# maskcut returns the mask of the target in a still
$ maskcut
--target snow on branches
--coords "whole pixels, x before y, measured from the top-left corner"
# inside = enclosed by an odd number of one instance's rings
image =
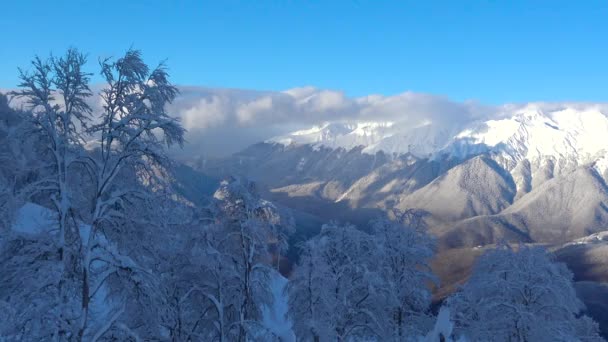
[[[428,310],[430,303],[430,290],[427,283],[434,280],[427,263],[433,255],[433,241],[421,227],[404,226],[401,222],[381,219],[372,222],[371,235],[350,225],[328,224],[323,226],[320,234],[302,245],[301,257],[288,287],[291,314],[296,335],[303,340],[319,341],[329,339],[344,341],[352,339],[365,339],[391,341],[399,341],[417,336],[428,328]]]
[[[504,341],[602,341],[597,334],[597,325],[587,317],[579,315],[584,306],[577,297],[572,284],[572,274],[564,264],[554,262],[542,247],[528,247],[523,245],[516,248],[500,246],[480,257],[469,280],[458,293],[449,298],[447,303],[450,308],[458,332],[475,341],[489,340]]]

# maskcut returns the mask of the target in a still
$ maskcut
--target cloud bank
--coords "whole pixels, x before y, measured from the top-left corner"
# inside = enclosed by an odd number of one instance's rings
[[[188,130],[187,139],[189,143],[184,149],[183,153],[213,156],[222,156],[239,151],[251,144],[293,131],[328,122],[390,121],[405,126],[415,127],[427,122],[454,127],[462,126],[475,120],[485,119],[499,115],[498,108],[484,105],[474,102],[460,102],[452,101],[445,97],[419,93],[407,92],[393,96],[372,95],[354,98],[345,96],[343,92],[309,87],[295,88],[280,92],[271,92],[193,87],[181,87],[181,94],[168,109],[177,115]]]
[[[392,122],[405,131],[431,122],[440,131],[450,131],[459,130],[474,122],[500,118],[530,104],[509,104],[498,106],[491,106],[472,101],[458,102],[442,96],[420,93],[406,92],[392,96],[374,95],[359,97],[348,97],[343,92],[309,87],[295,88],[279,92],[182,86],[178,97],[167,109],[181,120],[188,132],[186,137],[187,143],[182,150],[175,149],[171,151],[177,156],[194,156],[221,157],[237,152],[252,144],[295,131],[330,122]],[[542,108],[569,106],[585,106],[589,104],[544,103]],[[90,100],[94,111],[101,110],[100,98],[95,97]],[[13,99],[12,105],[20,106],[20,99]],[[93,89],[95,93],[101,88],[97,86]]]

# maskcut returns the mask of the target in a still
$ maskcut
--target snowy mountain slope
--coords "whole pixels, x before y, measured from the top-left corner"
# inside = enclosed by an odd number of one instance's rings
[[[353,208],[371,206],[375,206],[379,203],[394,201],[398,200],[398,196],[404,196],[413,192],[428,184],[436,178],[440,173],[440,164],[436,162],[418,159],[410,155],[396,158],[376,168],[371,172],[358,180],[336,200],[338,201],[347,201]]]
[[[310,146],[315,150],[326,148],[349,151],[359,146],[361,153],[376,155],[380,152],[391,157],[407,155],[443,162],[449,160],[463,161],[478,154],[489,154],[499,165],[510,173],[516,185],[517,199],[535,187],[556,176],[569,173],[581,165],[593,165],[604,178],[608,175],[608,150],[603,141],[608,131],[608,109],[605,105],[581,104],[539,104],[522,106],[505,106],[496,119],[481,121],[472,121],[465,124],[427,121],[417,126],[407,125],[403,122],[332,122],[271,139],[267,143],[275,143],[285,146]],[[362,200],[360,192],[352,190],[353,200],[358,203]],[[383,175],[376,174],[363,183],[374,182]],[[351,199],[343,195],[340,199]],[[403,186],[404,191],[410,186]],[[302,169],[308,165],[301,164]]]
[[[459,220],[475,216],[496,214],[511,205],[515,194],[515,185],[509,174],[505,172],[492,160],[486,156],[480,156],[468,160],[448,171],[427,185],[408,196],[400,198],[396,206],[401,209],[413,208],[422,209],[444,220],[451,221]]]
[[[211,161],[199,161],[192,164],[195,168],[208,174],[220,178],[228,174],[239,174],[273,188],[278,188],[293,185],[305,185],[310,188],[310,184],[318,181],[322,183],[321,189],[316,189],[314,193],[326,199],[336,200],[355,182],[382,165],[390,161],[390,157],[381,152],[373,155],[361,153],[361,148],[355,148],[348,151],[344,149],[314,148],[309,145],[285,146],[277,144],[260,143],[253,145],[229,158]]]
[[[363,146],[363,152],[373,154],[379,151],[389,154],[398,154],[411,153],[423,158],[434,153],[449,142],[449,138],[458,132],[456,127],[449,128],[428,122],[413,127],[388,121],[380,121],[378,122],[357,122],[353,123],[343,122],[326,123],[319,126],[315,126],[310,129],[297,131],[289,134],[270,139],[266,142],[273,142],[285,145],[298,144],[310,144],[318,148],[322,146],[333,148],[343,148],[348,150],[358,146]]]
[[[523,197],[501,213],[503,215],[510,215],[519,217],[524,220],[530,232],[532,238],[538,241],[564,241],[583,236],[602,230],[608,225],[608,187],[594,169],[587,167],[580,167],[574,172],[551,179],[541,185]]]
[[[489,150],[509,156],[515,162],[523,159],[536,160],[546,157],[552,157],[558,160],[563,159],[572,159],[581,164],[591,161],[591,158],[606,150],[602,140],[608,130],[608,118],[596,107],[591,107],[579,109],[570,107],[556,108],[547,108],[540,105],[530,105],[512,113],[506,118],[499,120],[489,120],[475,127],[467,128],[454,137],[454,141],[441,152],[459,155],[469,154],[472,146],[482,145],[487,146]]]
[[[607,150],[603,140],[608,131],[608,119],[605,106],[576,104],[568,105],[531,104],[523,107],[509,106],[504,108],[498,119],[468,122],[463,128],[461,123],[451,125],[444,122],[427,122],[415,127],[397,122],[360,122],[356,123],[334,122],[274,138],[268,141],[285,145],[294,144],[307,144],[317,149],[322,147],[351,149],[360,145],[362,153],[373,154],[381,151],[389,155],[411,154],[420,158],[465,160],[474,155],[489,153],[505,169],[512,172],[518,186],[518,198],[533,187],[556,175],[568,173],[580,165],[593,164],[603,176],[608,174]]]
[[[496,242],[503,238],[513,241],[525,241],[547,243],[564,243],[600,231],[605,230],[608,225],[608,194],[605,184],[594,169],[587,167],[580,167],[575,172],[551,179],[518,200],[512,205],[495,215],[485,216],[478,216],[458,222],[448,227],[442,227],[440,235],[443,242],[449,247],[473,246]]]

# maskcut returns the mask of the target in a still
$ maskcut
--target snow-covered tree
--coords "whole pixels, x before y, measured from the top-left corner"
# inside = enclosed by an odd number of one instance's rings
[[[46,247],[24,249],[27,255],[21,253],[3,260],[8,267],[20,259],[51,260],[47,246],[57,246],[58,269],[45,267],[47,271],[55,270],[59,276],[39,278],[39,296],[46,296],[57,327],[48,327],[55,339],[99,340],[108,334],[116,336],[118,328],[123,336],[159,336],[157,318],[151,308],[163,305],[158,300],[159,280],[155,273],[154,253],[149,251],[155,249],[163,235],[153,209],[162,189],[166,187],[168,160],[163,147],[183,143],[184,128],[164,110],[177,94],[177,90],[169,81],[166,69],[163,64],[152,70],[144,63],[139,52],[132,50],[116,61],[108,59],[101,62],[101,73],[107,83],[101,94],[103,109],[98,118],[94,118],[86,100],[91,94],[88,84],[90,75],[82,70],[86,56],[71,48],[63,57],[44,60],[35,58],[32,72],[21,71],[21,89],[12,94],[25,100],[29,112],[23,118],[28,120],[44,147],[39,167],[41,176],[21,190],[29,198],[50,202],[57,214],[57,229],[48,231],[46,236],[37,236],[30,245]],[[16,271],[4,284],[10,288],[24,277]],[[90,152],[83,148],[85,135],[96,150]],[[54,288],[58,294],[49,297],[48,292]],[[12,245],[24,239],[16,236]],[[73,305],[74,299],[79,299],[79,308]]]
[[[226,235],[208,208],[190,210],[190,214],[175,214],[177,207],[186,208],[174,202],[172,206],[164,205],[162,210],[169,210],[165,215],[173,217],[171,227],[167,227],[172,233],[166,242],[166,247],[161,250],[159,262],[164,294],[166,301],[162,326],[166,329],[168,337],[173,341],[196,340],[223,341],[229,340],[231,324],[235,327],[234,301],[238,296],[233,296],[238,278],[230,256],[219,250]],[[181,222],[176,222],[175,217],[186,218]]]
[[[30,185],[32,194],[43,192],[49,194],[58,216],[58,244],[60,258],[65,265],[66,253],[66,236],[69,232],[68,222],[71,205],[71,190],[69,185],[70,177],[70,168],[75,160],[75,153],[83,141],[83,130],[90,118],[91,109],[86,102],[87,98],[92,95],[88,85],[91,74],[84,72],[82,69],[87,60],[85,55],[74,49],[69,49],[63,57],[58,58],[52,57],[46,60],[36,57],[32,62],[33,70],[29,72],[19,69],[21,82],[19,85],[20,89],[11,94],[25,99],[31,113],[31,118],[35,128],[41,133],[45,140],[47,150],[52,158],[49,175]]]
[[[271,232],[271,242],[272,252],[276,261],[275,266],[276,270],[280,271],[281,260],[286,252],[289,250],[289,237],[295,233],[295,221],[292,215],[291,216],[288,212],[284,209],[279,211],[279,218],[271,222],[270,228]]]
[[[300,259],[293,272],[287,287],[289,302],[289,315],[293,322],[293,326],[294,332],[299,339],[303,341],[321,341],[321,337],[329,336],[331,329],[330,321],[332,318],[332,308],[329,306],[331,301],[325,300],[326,292],[326,279],[330,276],[328,264],[322,261],[321,249],[315,248],[315,240],[310,240],[301,245]]]
[[[253,336],[258,336],[271,333],[261,325],[261,309],[263,305],[271,305],[272,297],[269,280],[271,258],[268,247],[272,238],[273,226],[281,222],[281,218],[275,206],[271,203],[260,198],[255,188],[255,184],[246,180],[238,179],[231,179],[222,182],[219,189],[214,193],[216,218],[221,229],[215,231],[219,236],[214,238],[214,243],[207,252],[216,253],[215,261],[209,266],[228,281],[224,287],[230,287],[234,307],[233,322],[223,331],[232,335],[231,340],[245,341]],[[218,285],[213,287],[217,297],[219,289]],[[229,263],[221,265],[227,257]],[[224,267],[221,271],[217,267]],[[237,329],[235,334],[233,328]]]
[[[323,226],[320,234],[306,243],[303,248],[302,258],[296,267],[291,281],[288,286],[289,300],[289,314],[294,322],[294,329],[299,339],[314,341],[334,340],[345,341],[350,339],[379,338],[383,335],[380,314],[382,310],[379,304],[381,281],[376,272],[376,246],[371,236],[350,225],[340,225],[331,223]]]
[[[0,150],[0,235],[6,235],[1,231],[6,230],[10,227],[15,209],[14,182],[15,177],[14,172],[9,165],[13,163],[14,157],[12,150],[13,140],[10,132],[17,115],[9,106],[7,96],[0,92],[0,146],[5,147]],[[2,239],[0,237],[0,245]]]
[[[602,341],[598,334],[597,326],[590,318],[580,315],[583,305],[577,297],[572,284],[572,274],[564,264],[553,262],[550,257],[543,248],[522,246],[515,249],[508,246],[500,246],[480,257],[469,280],[460,291],[447,300],[458,332],[473,341]]]
[[[211,341],[254,340],[272,340],[277,337],[262,324],[261,306],[271,304],[269,276],[271,256],[268,248],[276,243],[274,234],[279,223],[290,219],[268,202],[261,199],[255,190],[253,183],[243,180],[231,179],[221,184],[210,207],[196,210],[197,213],[190,224],[172,229],[179,237],[163,272],[167,302],[168,319],[163,325],[168,330],[172,340],[207,340]]]
[[[62,274],[60,264],[57,260],[57,245],[54,239],[42,236],[32,236],[13,234],[0,247],[0,268],[2,272],[0,279],[0,305],[5,316],[0,322],[0,338],[8,340],[54,340],[60,338],[59,331],[69,329],[70,320],[63,316],[66,312],[65,304],[60,301],[59,284]],[[72,301],[73,308],[77,306],[77,301]]]
[[[0,146],[4,147],[0,151],[0,207],[10,212],[16,210],[16,205],[23,200],[32,200],[31,186],[41,179],[52,177],[49,173],[48,166],[52,165],[44,136],[36,129],[31,113],[9,107],[10,100],[6,95],[0,94]],[[37,198],[49,197],[49,192],[39,191]],[[5,228],[9,226],[10,217],[3,216],[6,221],[0,223]],[[47,200],[46,202],[51,206],[53,205]]]
[[[412,336],[424,332],[424,322],[428,316],[428,310],[431,303],[431,294],[429,285],[436,280],[430,268],[429,262],[434,253],[434,241],[426,231],[421,222],[416,220],[413,212],[398,213],[396,220],[380,219],[372,223],[372,236],[376,244],[377,251],[376,255],[378,268],[377,272],[382,282],[382,296],[383,300],[382,309],[386,311],[383,315],[383,340],[403,341],[406,336]]]
[[[147,285],[140,277],[145,277],[145,270],[114,247],[122,245],[124,241],[134,237],[129,231],[132,227],[126,214],[135,202],[149,209],[148,200],[155,188],[162,185],[159,181],[169,163],[164,147],[183,143],[184,130],[177,120],[171,117],[165,110],[167,104],[171,103],[177,94],[177,89],[169,82],[167,70],[163,64],[152,70],[143,62],[140,51],[130,50],[124,56],[115,61],[108,59],[101,61],[101,73],[107,83],[101,95],[103,110],[97,122],[86,131],[97,139],[98,150],[92,155],[83,155],[79,160],[86,169],[93,183],[90,211],[87,219],[90,223],[80,231],[81,241],[82,305],[78,335],[82,338],[100,335],[88,330],[90,303],[96,292],[110,276],[132,276],[132,283],[136,285]],[[105,264],[103,271],[94,272],[95,263]],[[118,310],[112,317],[117,321],[121,315]],[[113,240],[104,245],[107,236],[113,236]],[[131,176],[131,182],[121,181],[126,176]],[[118,234],[110,235],[109,231],[117,229]],[[101,249],[106,249],[101,253],[96,253]]]
[[[73,166],[82,143],[82,130],[89,118],[90,109],[85,100],[91,93],[88,87],[89,75],[81,70],[86,61],[86,56],[71,48],[63,57],[46,59],[34,58],[31,71],[20,70],[20,89],[10,94],[24,100],[27,110],[19,118],[20,123],[9,130],[11,140],[22,142],[37,156],[29,159],[32,165],[17,165],[13,180],[13,193],[19,191],[19,195],[28,200],[37,198],[53,208],[57,216],[56,225],[41,235],[24,237],[15,234],[7,246],[28,242],[28,247],[13,256],[7,250],[4,261],[6,268],[18,261],[33,260],[21,268],[15,267],[13,273],[6,277],[4,285],[17,290],[9,298],[15,303],[29,298],[42,302],[46,300],[46,306],[37,306],[38,310],[44,307],[49,311],[32,313],[30,309],[17,312],[21,317],[17,326],[24,338],[29,338],[30,333],[40,335],[44,329],[48,336],[61,339],[70,337],[76,315],[73,294],[75,275],[72,271],[76,266],[78,249],[74,243],[77,236],[74,226],[71,183]],[[40,322],[41,329],[33,328],[31,323]],[[34,272],[25,275],[27,267],[33,267]],[[8,150],[14,154],[15,150],[10,145]],[[44,267],[39,264],[43,259],[46,263]],[[24,285],[23,280],[35,283]],[[40,317],[46,317],[47,321],[39,321]],[[17,288],[12,286],[16,284],[23,284]],[[22,161],[17,158],[17,164]]]

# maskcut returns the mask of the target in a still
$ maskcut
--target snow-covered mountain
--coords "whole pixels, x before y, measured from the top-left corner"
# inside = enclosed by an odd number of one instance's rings
[[[427,121],[415,127],[398,122],[338,122],[328,123],[267,140],[287,145],[292,144],[308,144],[333,148],[341,147],[348,150],[358,146],[363,146],[362,152],[372,154],[382,151],[388,154],[401,154],[410,153],[418,157],[428,157],[435,158],[446,155],[455,158],[464,158],[484,152],[502,154],[511,165],[525,159],[537,160],[549,157],[581,164],[599,160],[598,167],[605,170],[608,165],[605,156],[607,147],[605,141],[608,130],[608,111],[605,106],[576,104],[569,105],[530,104],[522,107],[514,106],[505,106],[497,119],[470,122],[462,127],[448,123]]]
[[[608,229],[608,106],[595,104],[531,104],[505,106],[491,119],[447,122],[427,120],[416,126],[402,121],[384,121],[332,122],[280,136],[252,146],[226,159],[200,162],[197,167],[214,176],[230,173],[239,173],[265,185],[273,199],[323,217],[364,221],[390,208],[407,209],[413,208],[424,211],[433,230],[447,247],[473,246],[495,242],[503,238],[526,241],[560,243]]]
[[[425,157],[436,153],[449,142],[449,136],[458,132],[453,128],[438,127],[429,121],[414,127],[389,121],[381,121],[379,122],[358,122],[354,123],[344,122],[327,123],[304,130],[297,131],[286,135],[269,139],[268,142],[276,142],[284,145],[297,144],[310,144],[318,147],[323,146],[333,148],[341,148],[350,149],[362,145],[364,153],[373,154],[380,151],[390,154],[398,154],[411,153],[421,157]]]

